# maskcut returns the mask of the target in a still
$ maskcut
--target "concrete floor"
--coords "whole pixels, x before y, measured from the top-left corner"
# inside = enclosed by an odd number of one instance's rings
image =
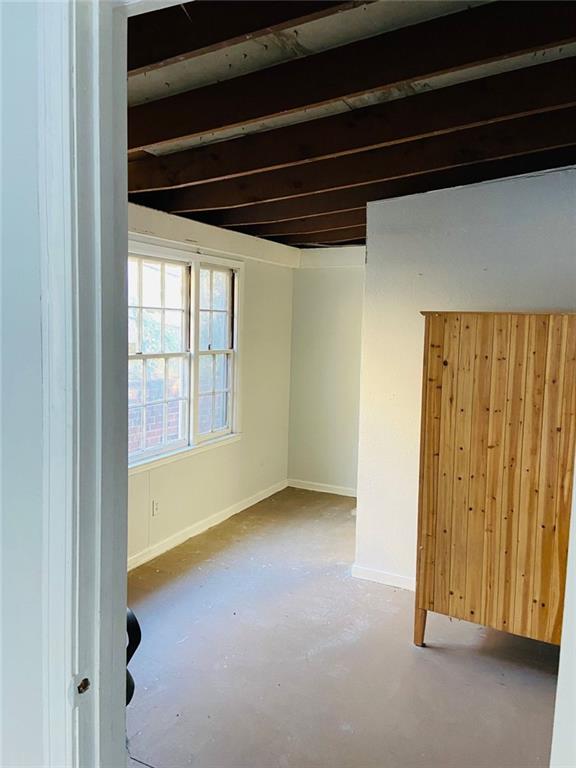
[[[129,750],[134,758],[156,768],[471,768],[531,768],[548,766],[558,654],[556,648],[430,614],[426,650],[412,646],[413,593],[351,578],[350,571],[354,550],[354,500],[289,488],[130,573],[128,598],[143,627],[143,643],[130,666],[138,687],[128,711]]]

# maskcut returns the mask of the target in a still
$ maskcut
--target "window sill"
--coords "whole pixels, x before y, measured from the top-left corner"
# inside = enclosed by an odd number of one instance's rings
[[[188,458],[194,455],[199,454],[220,446],[229,445],[237,442],[242,438],[242,433],[234,433],[191,447],[185,447],[159,457],[144,459],[129,466],[128,473],[129,476],[154,469],[158,467]]]

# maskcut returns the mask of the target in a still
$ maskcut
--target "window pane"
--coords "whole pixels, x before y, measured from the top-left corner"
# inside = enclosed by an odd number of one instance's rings
[[[212,428],[212,395],[204,395],[199,397],[198,420],[198,432],[201,434],[205,434],[210,432]]]
[[[228,386],[227,382],[228,378],[227,372],[228,364],[228,355],[215,355],[215,365],[214,388],[216,390],[225,390]]]
[[[218,312],[214,312],[212,315],[212,344],[211,349],[229,349],[229,344],[228,321],[229,317],[228,313]]]
[[[176,310],[165,310],[165,316],[164,339],[164,351],[169,352],[178,352],[183,351],[183,312]]]
[[[186,368],[183,359],[179,358],[171,358],[167,360],[166,379],[166,399],[174,399],[187,396],[186,387],[185,372]]]
[[[146,419],[145,442],[145,447],[149,448],[161,445],[163,441],[164,431],[164,403],[146,406]]]
[[[152,402],[164,399],[164,375],[165,363],[164,359],[150,359],[146,361],[146,402]]]
[[[215,309],[226,310],[229,308],[228,297],[230,277],[230,273],[227,271],[213,271],[212,300],[212,307]]]
[[[209,325],[210,321],[210,312],[202,311],[201,310],[200,315],[199,344],[200,351],[206,351],[210,349],[210,329]]]
[[[128,354],[135,354],[139,352],[139,318],[140,310],[136,309],[129,309],[129,326],[128,331],[129,347]]]
[[[140,360],[129,360],[128,377],[128,397],[129,405],[141,404],[143,400],[143,362]]]
[[[188,305],[191,271],[185,264],[172,263],[151,258],[140,258],[130,255],[128,259],[129,337],[128,403],[129,407],[129,455],[131,460],[148,455],[157,456],[189,442],[190,401],[189,380],[190,375]],[[210,432],[212,421],[212,407],[210,399],[210,407],[205,409],[205,421]],[[209,316],[204,329],[208,343],[211,330]],[[211,295],[211,274],[208,269],[208,309]]]
[[[128,304],[131,306],[139,305],[139,278],[138,261],[133,259],[129,259],[128,264]]]
[[[184,268],[177,265],[165,264],[165,306],[169,308],[183,308],[183,278]]]
[[[142,352],[146,354],[161,352],[161,324],[162,310],[142,310]]]
[[[182,440],[185,436],[186,428],[186,401],[176,401],[168,402],[166,408],[167,430],[167,441],[170,442]]]
[[[208,309],[211,307],[210,286],[210,280],[211,274],[210,270],[204,269],[200,269],[200,309]]]
[[[226,428],[227,424],[227,394],[216,394],[214,397],[214,405],[213,428],[214,431]]]
[[[129,424],[128,437],[128,451],[130,455],[142,449],[143,445],[143,408],[129,408],[128,415]]]
[[[204,393],[213,391],[213,357],[210,355],[204,355],[199,357],[199,392]]]
[[[145,262],[142,262],[142,305],[148,307],[161,307],[161,264],[158,262]]]

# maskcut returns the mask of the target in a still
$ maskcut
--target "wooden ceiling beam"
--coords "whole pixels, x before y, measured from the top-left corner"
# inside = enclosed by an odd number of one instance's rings
[[[158,190],[233,178],[242,175],[271,170],[373,149],[561,108],[576,105],[576,88],[569,85],[576,82],[576,56],[499,75],[320,119],[158,157],[145,154],[143,158],[129,161],[129,192]]]
[[[212,1],[197,0],[130,17],[128,21],[128,73],[133,75],[159,68],[171,63],[189,59],[245,41],[329,16],[360,4],[356,2],[314,2],[277,0],[273,2],[260,2],[256,0],[220,0],[216,3]]]
[[[421,193],[437,189],[449,188],[566,166],[576,163],[576,147],[569,147],[564,149],[548,151],[497,161],[474,164],[453,169],[391,181],[383,182],[318,194],[310,195],[231,209],[181,215],[218,226],[244,227],[318,216],[346,211],[365,206],[367,202]]]
[[[346,227],[366,225],[366,207],[361,207],[353,210],[327,214],[305,218],[255,226],[248,229],[248,233],[256,236],[269,237],[288,235],[295,235],[324,232]]]
[[[521,118],[516,120],[469,129],[453,134],[435,136],[417,141],[254,175],[162,192],[146,193],[136,197],[136,201],[171,212],[185,212],[229,208],[346,188],[433,172],[480,162],[502,159],[576,144],[576,106],[567,109]]]
[[[534,2],[523,4],[520,13],[518,3],[502,0],[367,39],[219,83],[129,108],[128,150],[141,149],[267,119],[354,96],[408,84],[421,79],[576,41],[576,15],[571,2]]]
[[[323,232],[304,234],[297,234],[275,237],[273,239],[288,245],[294,245],[343,243],[365,239],[366,235],[366,225],[362,225],[335,229]]]

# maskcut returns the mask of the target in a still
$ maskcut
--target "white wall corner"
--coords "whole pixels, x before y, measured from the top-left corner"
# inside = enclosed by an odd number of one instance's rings
[[[287,487],[288,483],[284,480],[273,485],[220,511],[215,513],[204,519],[141,551],[128,558],[128,567],[129,571],[155,558],[192,538],[225,521],[233,516],[283,490]]]
[[[415,591],[415,577],[406,576],[397,574],[389,573],[381,570],[365,567],[357,564],[353,564],[351,571],[353,577],[378,583],[391,587],[404,589],[406,590]]]
[[[289,479],[287,482],[287,486],[293,488],[338,495],[356,498],[356,488],[348,487],[319,483],[296,479]]]
[[[364,267],[366,262],[366,246],[340,246],[342,247],[324,248],[315,248],[301,249],[300,254],[300,268],[339,268]]]

